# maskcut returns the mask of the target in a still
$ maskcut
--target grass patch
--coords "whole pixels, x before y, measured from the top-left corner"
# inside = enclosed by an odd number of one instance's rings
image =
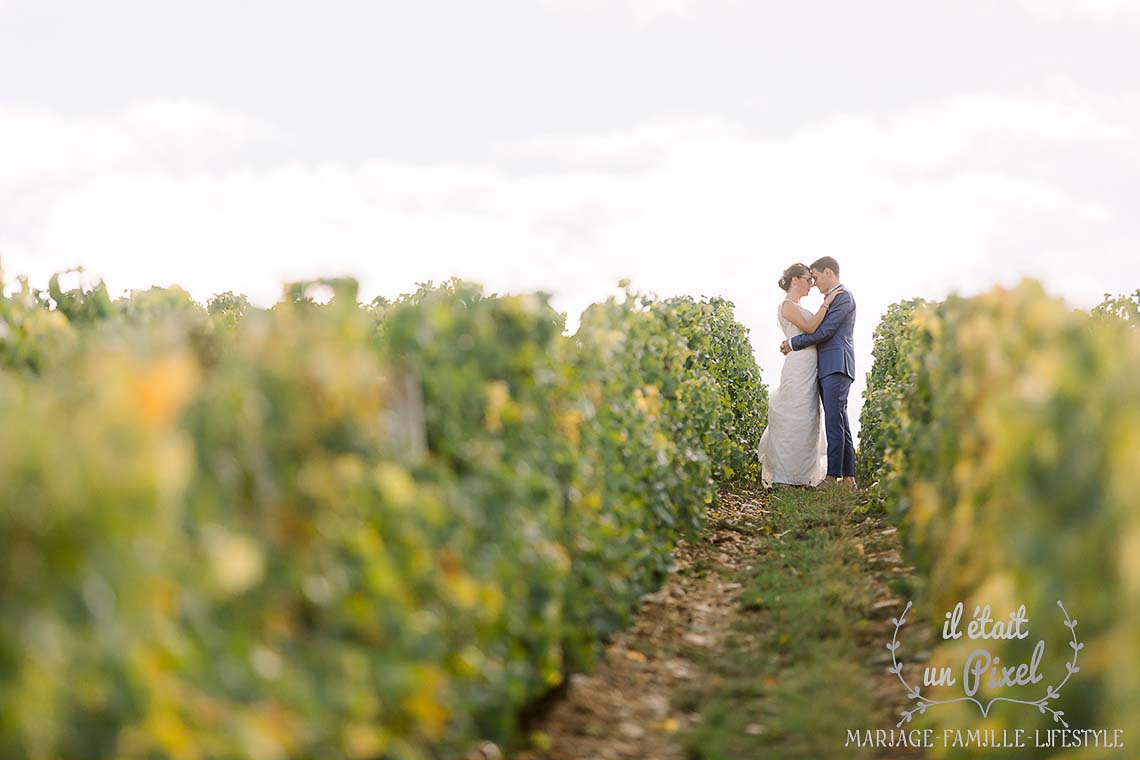
[[[743,587],[736,598],[742,613],[735,622],[730,644],[709,653],[703,664],[713,676],[707,683],[677,696],[678,704],[690,709],[698,706],[703,720],[685,736],[687,753],[694,760],[733,760],[746,757],[782,758],[873,757],[869,751],[843,747],[847,730],[893,726],[894,721],[872,696],[870,683],[877,666],[868,664],[875,654],[862,622],[871,617],[876,591],[875,577],[862,552],[866,513],[855,515],[859,496],[841,488],[777,490],[770,498],[766,525],[753,527],[764,539],[763,548],[735,578]]]

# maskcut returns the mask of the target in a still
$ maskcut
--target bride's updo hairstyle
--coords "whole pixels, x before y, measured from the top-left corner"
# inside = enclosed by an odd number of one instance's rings
[[[785,269],[782,276],[778,282],[779,287],[786,292],[790,289],[791,282],[794,277],[804,277],[809,275],[810,271],[808,267],[801,263],[796,263]]]

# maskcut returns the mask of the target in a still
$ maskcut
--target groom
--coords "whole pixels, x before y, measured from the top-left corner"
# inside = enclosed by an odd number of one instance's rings
[[[851,487],[855,486],[855,463],[853,438],[847,412],[848,393],[854,380],[855,370],[853,340],[856,306],[850,291],[844,288],[832,302],[815,333],[797,335],[783,342],[781,349],[783,354],[817,345],[818,385],[823,405],[827,443],[827,481],[840,480]],[[825,296],[840,285],[838,264],[834,258],[825,255],[810,265],[810,273],[816,286]]]

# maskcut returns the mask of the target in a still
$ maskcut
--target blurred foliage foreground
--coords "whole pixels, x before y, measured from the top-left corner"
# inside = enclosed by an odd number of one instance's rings
[[[913,300],[891,306],[876,331],[875,358],[866,389],[858,469],[880,504],[899,522],[910,558],[929,581],[916,613],[923,622],[940,628],[945,613],[964,601],[963,631],[977,605],[991,605],[994,619],[1004,620],[1023,603],[1028,610],[1028,639],[940,642],[931,663],[962,665],[971,649],[986,648],[1005,665],[1028,663],[1038,640],[1046,641],[1040,683],[1021,690],[1020,699],[1037,700],[1062,683],[1080,644],[1077,666],[1059,694],[1037,706],[996,704],[986,721],[971,703],[931,707],[926,718],[936,726],[1039,729],[1126,729],[1133,747],[1140,722],[1140,334],[1136,326],[1140,294],[1110,298],[1090,313],[1070,309],[1029,280],[1017,288],[936,303]],[[1056,748],[1016,756],[1119,757],[1120,750]],[[1071,632],[1057,602],[1061,600],[1076,623]],[[983,696],[1015,696],[1000,687]]]
[[[766,419],[766,393],[744,330],[724,300],[654,299],[629,292],[588,308],[572,337],[544,295],[493,296],[458,280],[389,302],[360,305],[352,279],[296,284],[272,310],[253,309],[243,297],[223,293],[203,308],[179,289],[152,289],[112,301],[102,284],[65,290],[55,277],[46,293],[20,282],[0,304],[0,757],[9,760],[56,758],[421,758],[454,756],[475,738],[515,741],[519,710],[580,669],[588,668],[603,636],[628,622],[636,598],[660,584],[677,538],[697,531],[721,481],[756,478],[754,448]]]

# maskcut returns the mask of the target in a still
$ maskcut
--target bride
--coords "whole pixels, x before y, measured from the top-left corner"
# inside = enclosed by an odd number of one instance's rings
[[[758,446],[762,482],[768,487],[774,483],[815,486],[824,480],[826,472],[826,440],[822,419],[822,406],[818,389],[816,348],[811,347],[789,353],[785,358],[778,387],[770,396],[768,425],[763,433]],[[820,308],[814,315],[799,303],[812,287],[812,278],[809,268],[802,264],[794,264],[785,270],[778,284],[787,293],[778,311],[778,323],[785,337],[814,332],[822,321],[832,301],[842,289],[838,288],[828,294]]]

